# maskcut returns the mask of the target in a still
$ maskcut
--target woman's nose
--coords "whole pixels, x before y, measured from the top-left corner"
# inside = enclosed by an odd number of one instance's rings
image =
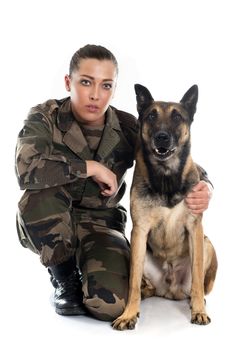
[[[99,98],[99,88],[96,86],[95,86],[91,89],[90,94],[90,100],[98,100]]]

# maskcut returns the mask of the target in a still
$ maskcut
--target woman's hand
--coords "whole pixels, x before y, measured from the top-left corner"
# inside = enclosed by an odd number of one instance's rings
[[[87,167],[87,177],[92,177],[92,178],[99,186],[101,190],[101,194],[104,196],[111,196],[117,193],[118,187],[117,178],[115,174],[110,170],[99,162],[90,160],[91,161],[86,161]]]
[[[185,199],[185,201],[188,207],[193,214],[200,214],[202,213],[208,208],[209,204],[212,194],[213,189],[211,185],[208,183],[204,181],[200,181],[196,186],[194,186],[192,190]]]

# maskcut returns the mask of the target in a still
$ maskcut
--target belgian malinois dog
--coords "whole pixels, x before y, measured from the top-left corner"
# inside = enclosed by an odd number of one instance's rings
[[[125,311],[112,324],[113,328],[121,330],[134,328],[139,314],[141,295],[145,297],[154,295],[176,300],[190,298],[191,312],[191,322],[200,325],[205,325],[209,323],[210,319],[206,312],[204,296],[212,290],[217,270],[217,260],[215,251],[209,239],[203,234],[202,215],[192,214],[184,202],[184,198],[201,179],[201,168],[192,159],[190,152],[190,128],[196,108],[198,97],[198,88],[195,84],[185,94],[179,103],[154,101],[148,89],[138,83],[135,87],[139,117],[139,133],[136,154],[136,162],[131,191],[131,214],[133,226],[131,237],[131,258],[129,296]]]

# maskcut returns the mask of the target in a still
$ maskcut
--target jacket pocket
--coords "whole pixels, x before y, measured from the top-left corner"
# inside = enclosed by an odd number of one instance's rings
[[[16,225],[18,237],[21,244],[24,248],[28,248],[29,249],[35,253],[39,254],[38,250],[35,247],[29,235],[28,235],[26,227],[24,222],[21,216],[19,211],[18,210],[16,217]]]

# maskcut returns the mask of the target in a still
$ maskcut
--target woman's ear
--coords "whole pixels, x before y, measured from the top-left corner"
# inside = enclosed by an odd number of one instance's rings
[[[66,74],[64,78],[65,82],[65,86],[66,90],[70,92],[71,90],[71,81],[70,76]]]

